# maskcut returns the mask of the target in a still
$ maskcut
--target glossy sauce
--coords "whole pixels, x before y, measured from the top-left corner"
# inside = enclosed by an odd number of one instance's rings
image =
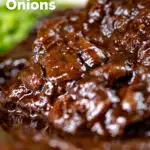
[[[143,122],[150,117],[150,61],[149,38],[150,24],[150,9],[149,0],[129,0],[131,1],[121,0],[117,1],[113,0],[103,0],[97,1],[95,0],[88,4],[87,8],[83,9],[76,9],[71,11],[67,11],[45,22],[39,30],[37,39],[34,41],[32,58],[26,61],[24,67],[16,76],[9,80],[7,84],[3,87],[0,95],[1,106],[8,114],[10,118],[9,122],[16,124],[22,125],[26,119],[34,122],[40,118],[40,122],[43,122],[66,134],[77,135],[81,133],[90,134],[87,138],[90,139],[90,135],[98,136],[102,138],[126,137],[127,135],[134,136],[147,136],[148,130],[143,123],[143,129],[137,128],[142,131],[138,134],[131,126],[138,126],[138,124]],[[40,128],[36,124],[34,128]],[[20,120],[17,119],[19,116]]]

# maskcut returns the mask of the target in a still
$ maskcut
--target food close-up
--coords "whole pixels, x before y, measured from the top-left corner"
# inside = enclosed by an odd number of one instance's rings
[[[0,150],[85,150],[150,150],[150,46],[150,0],[91,0],[74,4],[70,0],[70,4],[57,2],[55,11],[32,11],[27,16],[22,14],[28,12],[20,12],[15,10],[9,19],[8,24],[5,18],[5,25],[0,17],[0,35],[4,38],[0,40],[0,134]],[[3,33],[1,27],[6,28],[12,27],[7,35]],[[21,16],[18,20],[14,17],[16,13]],[[22,19],[26,20],[26,26]],[[5,14],[4,8],[2,8],[3,13]],[[16,20],[12,20],[13,16]],[[3,40],[7,38],[11,40]]]

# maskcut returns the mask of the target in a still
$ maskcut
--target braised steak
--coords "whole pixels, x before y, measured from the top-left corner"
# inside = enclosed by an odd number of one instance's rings
[[[3,124],[8,125],[21,125],[27,122],[36,122],[35,128],[40,129],[45,125],[61,132],[67,136],[72,135],[81,137],[87,135],[88,140],[94,136],[99,138],[130,137],[136,137],[143,136],[148,138],[149,129],[150,107],[150,30],[150,5],[149,0],[117,0],[94,0],[89,2],[86,8],[67,11],[45,22],[38,31],[38,35],[33,45],[33,49],[32,53],[23,66],[19,69],[18,73],[8,78],[0,91],[1,115]],[[5,67],[1,71],[6,75]]]

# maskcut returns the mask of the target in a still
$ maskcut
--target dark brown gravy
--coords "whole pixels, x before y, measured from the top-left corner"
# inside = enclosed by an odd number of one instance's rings
[[[50,149],[49,147],[65,150],[94,150],[99,149],[103,150],[116,149],[132,149],[143,150],[150,149],[149,138],[150,96],[150,50],[149,45],[150,39],[149,35],[150,27],[150,9],[149,0],[117,0],[119,1],[111,0],[94,0],[84,9],[77,9],[66,11],[59,13],[44,23],[38,32],[38,36],[34,42],[32,54],[31,51],[31,44],[37,35],[35,31],[27,40],[16,47],[17,53],[10,52],[9,56],[2,58],[0,71],[1,91],[0,95],[1,111],[1,124],[10,134],[22,140],[22,143],[28,143],[29,147],[43,147]]]

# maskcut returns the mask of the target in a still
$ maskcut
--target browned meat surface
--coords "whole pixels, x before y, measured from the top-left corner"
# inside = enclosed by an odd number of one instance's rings
[[[1,124],[6,128],[13,126],[12,129],[17,126],[21,129],[23,124],[30,126],[28,130],[30,131],[30,127],[36,129],[38,133],[44,130],[44,135],[40,135],[41,139],[48,139],[45,143],[49,143],[49,146],[60,149],[83,149],[87,150],[106,149],[150,149],[149,144],[149,132],[150,125],[149,121],[150,115],[150,50],[149,46],[150,40],[150,5],[149,0],[117,0],[91,0],[85,9],[79,9],[71,10],[59,13],[44,23],[39,30],[36,40],[34,42],[32,54],[27,55],[27,53],[19,52],[16,60],[15,54],[10,54],[9,59],[3,59],[0,67],[2,74],[0,78],[2,87],[0,92],[1,118]],[[36,37],[31,35],[32,41]],[[27,43],[31,45],[28,38]],[[26,52],[27,47],[24,47]]]

